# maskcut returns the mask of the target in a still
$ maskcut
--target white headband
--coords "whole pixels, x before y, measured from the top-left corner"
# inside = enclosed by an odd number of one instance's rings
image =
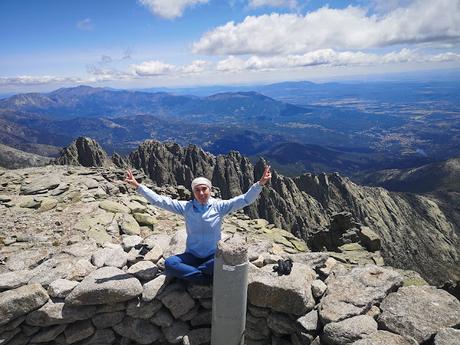
[[[204,177],[198,177],[193,180],[191,184],[192,190],[193,191],[196,186],[201,185],[205,185],[210,189],[212,189],[212,185],[211,181]]]

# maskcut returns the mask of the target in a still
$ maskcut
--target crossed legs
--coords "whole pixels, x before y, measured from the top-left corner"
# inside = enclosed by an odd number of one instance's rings
[[[212,281],[214,262],[214,254],[204,258],[197,257],[192,254],[187,252],[169,257],[165,260],[165,272],[167,276],[171,276],[192,282],[199,284],[210,284]]]

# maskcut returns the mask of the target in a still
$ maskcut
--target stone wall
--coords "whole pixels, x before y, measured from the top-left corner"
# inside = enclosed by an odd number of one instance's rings
[[[80,261],[80,275],[73,274],[71,279],[56,279],[48,284],[46,279],[39,283],[31,282],[27,269],[0,274],[0,343],[9,345],[34,344],[209,344],[211,335],[212,299],[212,286],[199,286],[167,278],[162,272],[164,261],[151,244],[143,242],[139,236],[127,236],[121,245],[109,244],[95,251],[86,267]],[[405,277],[393,269],[374,266],[346,267],[324,253],[290,254],[294,262],[291,274],[279,276],[273,269],[276,257],[266,254],[263,260],[255,259],[249,265],[248,288],[248,306],[245,339],[248,345],[354,344],[358,345],[393,344],[455,344],[460,331],[454,328],[460,326],[460,302],[446,292],[427,285],[403,287]],[[142,252],[144,247],[150,250]]]

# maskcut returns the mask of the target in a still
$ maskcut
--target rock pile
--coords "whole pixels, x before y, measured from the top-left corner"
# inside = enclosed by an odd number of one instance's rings
[[[0,343],[5,345],[38,344],[209,344],[212,312],[212,287],[191,285],[175,280],[166,279],[163,273],[165,257],[183,251],[185,244],[184,220],[150,205],[141,197],[119,182],[125,171],[115,168],[91,168],[60,166],[0,171],[0,215],[4,223],[0,231]],[[330,232],[339,236],[332,239],[335,251],[310,252],[305,242],[264,219],[252,219],[244,213],[235,213],[224,220],[223,237],[243,237],[249,249],[248,306],[245,338],[248,345],[311,344],[333,345],[352,344],[421,344],[452,345],[457,341],[460,323],[460,302],[446,291],[430,286],[415,272],[403,271],[384,266],[379,251],[366,250],[367,246],[378,244],[372,234],[347,213],[338,213],[332,216]],[[186,196],[186,188],[156,187],[141,174],[137,174],[158,193],[169,193],[177,197]],[[288,258],[294,262],[291,274],[280,276],[272,269],[278,260]],[[367,235],[369,242],[362,240]]]
[[[47,284],[32,283],[25,276],[25,270],[0,274],[3,290],[0,294],[0,338],[4,344],[206,344],[210,343],[212,310],[212,286],[200,286],[169,279],[162,274],[163,260],[156,255],[149,255],[153,248],[143,257],[129,258],[135,242],[150,246],[155,242],[152,237],[144,239],[134,235],[124,238],[122,246],[108,243],[103,247],[95,250],[86,265],[92,268],[87,275],[76,277],[70,273]],[[263,263],[256,266],[250,263],[248,285],[248,305],[245,337],[247,345],[286,344],[324,344],[328,345],[363,344],[423,344],[434,339],[436,344],[454,345],[459,331],[453,328],[460,326],[460,302],[448,293],[430,286],[415,286],[403,287],[404,276],[392,269],[372,265],[347,268],[324,253],[290,254],[294,262],[291,275],[279,276],[273,271],[272,265],[279,256],[267,252]]]

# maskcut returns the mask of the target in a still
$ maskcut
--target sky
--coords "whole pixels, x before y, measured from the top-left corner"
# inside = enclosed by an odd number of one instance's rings
[[[339,80],[355,75],[369,75],[460,68],[460,0],[356,0],[350,1],[286,0],[33,0],[0,0],[0,92],[49,91],[60,87],[80,84],[120,88],[177,87],[232,84],[236,85],[269,83],[292,80],[326,81]]]

